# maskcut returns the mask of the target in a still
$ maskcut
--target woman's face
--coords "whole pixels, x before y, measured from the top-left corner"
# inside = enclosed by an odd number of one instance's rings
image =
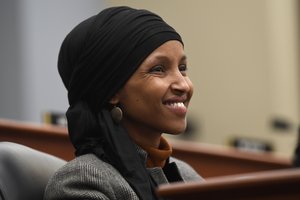
[[[186,127],[186,115],[188,105],[193,93],[193,86],[187,74],[187,60],[181,43],[177,41],[173,40],[165,43],[150,54],[139,67],[137,70],[118,93],[116,96],[123,111],[123,120],[122,122],[129,132],[132,131],[137,132],[140,134],[163,133],[178,134],[183,132]]]

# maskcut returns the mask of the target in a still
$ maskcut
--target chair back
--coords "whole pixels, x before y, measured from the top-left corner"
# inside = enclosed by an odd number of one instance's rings
[[[49,179],[54,173],[56,170],[66,163],[66,161],[51,155],[31,148],[26,146],[15,143],[7,142],[0,142],[0,200],[42,200],[43,198],[45,188]]]

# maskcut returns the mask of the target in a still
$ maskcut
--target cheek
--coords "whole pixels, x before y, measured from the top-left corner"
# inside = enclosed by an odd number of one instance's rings
[[[187,77],[187,82],[190,88],[190,93],[192,97],[194,91],[194,87],[192,81],[188,78]]]
[[[154,95],[158,93],[152,93],[146,92],[146,87],[145,89],[144,87],[145,91],[135,91],[121,100],[120,103],[121,106],[124,114],[124,116],[137,120],[141,118],[147,118],[147,119],[151,116],[152,118],[154,114],[157,113],[160,108],[158,104],[159,104],[160,100],[156,95]]]
[[[131,115],[135,115],[135,113],[139,113],[139,110],[144,108],[146,106],[143,106],[145,102],[143,93],[141,93],[141,91],[133,89],[135,88],[130,88],[130,92],[129,93],[126,89],[120,96],[120,102],[119,102],[123,111],[126,116]]]
[[[161,105],[162,99],[167,91],[168,86],[165,81],[158,79],[153,78],[151,79],[147,79],[142,82],[128,83],[120,92],[119,100],[123,111],[126,112],[123,114],[134,115],[142,115],[148,113],[152,115],[152,111],[158,112],[159,109],[161,109]]]

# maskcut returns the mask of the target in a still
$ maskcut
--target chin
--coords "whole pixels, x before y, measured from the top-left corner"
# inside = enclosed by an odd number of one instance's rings
[[[163,133],[165,133],[171,135],[178,135],[184,133],[187,127],[187,121],[185,120],[166,120],[164,121],[160,121],[160,123],[157,123],[156,126],[156,131]]]
[[[175,125],[171,128],[169,129],[168,134],[174,135],[178,135],[184,133],[186,129],[186,124],[184,124],[180,126],[176,125],[178,126]]]
[[[173,132],[175,131],[171,132],[165,132],[165,134],[172,135],[176,136],[177,135],[183,134],[185,130],[178,132]]]

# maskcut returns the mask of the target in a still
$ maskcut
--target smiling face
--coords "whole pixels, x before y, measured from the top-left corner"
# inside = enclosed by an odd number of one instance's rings
[[[188,104],[193,93],[193,86],[187,75],[187,63],[182,44],[177,41],[173,40],[165,43],[150,54],[126,83],[122,89],[118,92],[111,102],[119,103],[123,111],[123,118],[122,123],[134,140],[142,140],[160,137],[161,133],[178,134],[183,132],[186,127],[186,116]]]

